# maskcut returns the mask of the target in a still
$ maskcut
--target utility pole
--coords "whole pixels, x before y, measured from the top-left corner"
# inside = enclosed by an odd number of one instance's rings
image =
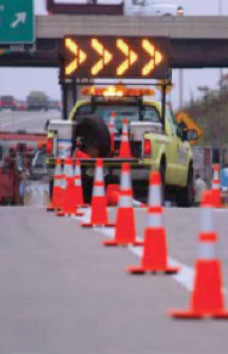
[[[179,109],[180,111],[183,107],[183,96],[184,76],[183,69],[179,69]]]
[[[184,84],[184,74],[183,69],[179,69],[179,109],[180,111],[183,107],[183,100],[184,94],[183,96]]]

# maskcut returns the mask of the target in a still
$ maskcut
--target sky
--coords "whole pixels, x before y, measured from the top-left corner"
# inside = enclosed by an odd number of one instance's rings
[[[0,95],[11,94],[20,99],[25,99],[25,98],[31,90],[44,90],[50,98],[60,99],[60,88],[58,84],[58,69],[32,69],[28,68],[24,69],[12,68],[0,68]],[[197,88],[201,85],[207,85],[211,87],[216,87],[219,79],[219,70],[215,69],[201,69],[197,70],[193,69],[188,70],[186,68],[183,72],[184,82],[183,97],[186,104],[192,96],[196,98],[199,94]],[[222,4],[222,15],[227,16],[228,14],[228,0],[169,0],[168,2],[183,6],[186,15],[192,16],[197,15],[215,15],[219,14],[219,5]],[[173,76],[174,88],[171,95],[174,106],[178,108],[179,99],[178,70],[173,70]],[[47,14],[45,6],[45,0],[34,0],[35,4],[35,10],[36,14]],[[77,2],[77,0],[54,0],[57,2]],[[110,3],[118,3],[120,0],[111,0]],[[99,0],[97,1],[105,3],[103,2],[109,3],[109,1]],[[82,2],[84,0],[78,0]]]

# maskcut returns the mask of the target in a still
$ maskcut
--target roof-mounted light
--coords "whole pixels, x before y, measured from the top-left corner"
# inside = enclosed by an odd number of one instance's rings
[[[130,88],[126,87],[123,85],[117,85],[115,86],[110,86],[102,88],[93,86],[83,88],[81,91],[82,94],[88,96],[97,96],[102,97],[100,96],[107,97],[135,97],[150,96],[154,96],[155,92],[153,89],[143,88]]]

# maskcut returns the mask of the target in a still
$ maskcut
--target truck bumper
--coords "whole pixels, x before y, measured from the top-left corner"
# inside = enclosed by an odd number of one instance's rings
[[[131,174],[133,180],[148,180],[150,171],[153,165],[146,163],[143,159],[129,158],[131,159],[107,158],[103,158],[104,174],[105,177],[109,176],[113,176],[115,178],[120,178],[121,171],[121,167],[123,163],[129,163],[131,167]],[[94,174],[96,159],[80,159],[81,167],[84,175],[88,177],[93,178]],[[47,158],[47,168],[49,176],[53,176],[55,159],[53,158]]]
[[[121,169],[122,163],[129,163],[131,167],[131,176],[134,194],[136,196],[147,196],[149,175],[152,166],[144,161],[143,159],[122,159],[104,158],[103,160],[105,184],[120,184]],[[82,172],[82,183],[84,192],[90,196],[91,195],[92,187],[94,176],[96,159],[80,159]],[[48,173],[51,179],[53,179],[54,165],[54,159],[50,159],[48,165],[47,163]],[[90,198],[86,198],[87,200]]]

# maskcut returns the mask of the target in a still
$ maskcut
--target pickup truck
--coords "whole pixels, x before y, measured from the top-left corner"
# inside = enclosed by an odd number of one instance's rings
[[[151,169],[160,170],[162,178],[164,196],[168,195],[176,199],[177,205],[182,206],[191,206],[193,199],[193,154],[188,140],[197,138],[195,131],[185,130],[179,127],[169,105],[165,105],[165,119],[162,123],[162,103],[151,100],[150,95],[154,94],[153,90],[136,88],[132,89],[122,86],[115,86],[101,89],[93,86],[84,89],[83,93],[89,95],[90,99],[76,101],[67,121],[51,120],[48,127],[47,150],[47,168],[51,182],[53,178],[54,164],[56,156],[63,158],[70,156],[75,156],[75,151],[79,150],[86,154],[87,158],[81,158],[82,172],[82,182],[86,200],[90,200],[96,156],[103,157],[105,178],[106,185],[113,183],[119,183],[121,163],[127,161],[131,164],[134,196],[145,201],[147,194],[149,173]],[[123,160],[118,157],[122,127],[122,120],[127,117],[132,158]],[[107,128],[112,112],[115,112],[115,153],[110,152],[110,136]]]

